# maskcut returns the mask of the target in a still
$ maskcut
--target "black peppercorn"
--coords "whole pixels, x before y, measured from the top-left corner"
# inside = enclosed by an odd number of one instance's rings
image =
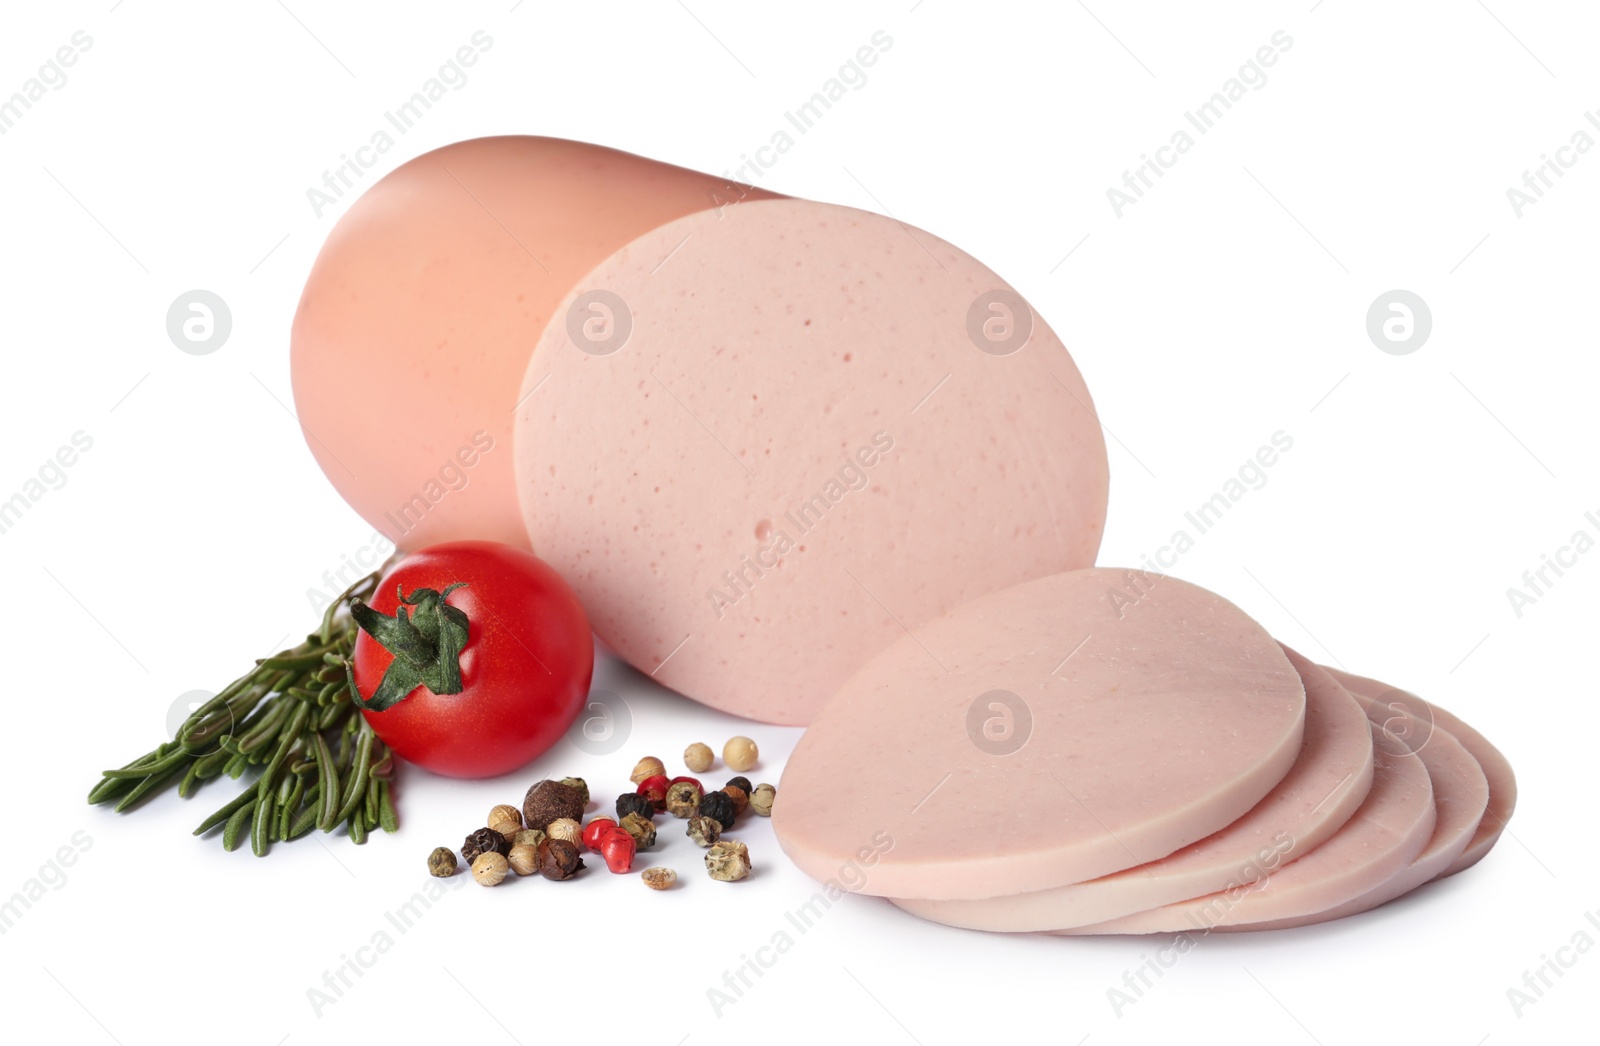
[[[461,847],[461,853],[464,860],[469,864],[484,852],[493,852],[505,857],[509,853],[510,845],[501,833],[486,827],[477,830],[467,836]]]
[[[575,845],[565,840],[548,838],[539,844],[537,851],[538,870],[546,878],[558,881],[569,879],[585,866]]]
[[[747,795],[753,792],[753,786],[749,779],[744,776],[741,775],[730,778],[726,783],[727,786],[733,786],[742,789]]]
[[[730,795],[720,791],[708,792],[701,800],[698,811],[701,816],[709,817],[719,822],[725,830],[732,828],[736,817],[736,811],[734,801]]]
[[[655,811],[651,800],[647,797],[636,792],[627,792],[619,795],[616,801],[616,810],[619,822],[631,813],[648,819],[652,819]]]

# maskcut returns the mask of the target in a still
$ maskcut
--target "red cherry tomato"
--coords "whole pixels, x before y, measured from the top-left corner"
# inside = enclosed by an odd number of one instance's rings
[[[442,775],[467,778],[491,777],[519,769],[546,750],[562,736],[584,706],[592,677],[594,650],[588,618],[573,591],[553,569],[531,553],[491,541],[462,541],[431,546],[404,557],[382,580],[369,606],[392,619],[401,605],[399,591],[412,601],[419,589],[443,594],[442,605],[466,615],[465,641],[458,653],[460,692],[436,693],[424,682],[410,688],[402,699],[382,711],[362,711],[378,736],[402,758]],[[353,658],[354,683],[364,699],[373,699],[396,657],[364,627],[357,638]],[[406,609],[417,630],[425,632],[423,607],[414,603]],[[415,676],[396,671],[401,686]]]

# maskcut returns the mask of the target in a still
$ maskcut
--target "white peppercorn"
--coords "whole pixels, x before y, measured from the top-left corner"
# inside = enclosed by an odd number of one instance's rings
[[[748,737],[740,735],[728,740],[723,749],[723,759],[728,768],[740,773],[753,768],[757,763],[759,752],[756,743]]]
[[[510,866],[506,857],[491,850],[480,854],[472,863],[471,870],[474,880],[482,886],[497,886],[504,880]]]
[[[507,859],[510,868],[520,876],[527,876],[535,873],[538,868],[537,845],[519,844],[512,847]]]
[[[702,773],[709,770],[714,764],[714,754],[709,746],[702,743],[696,742],[686,748],[683,755],[685,765],[691,772]]]
[[[562,840],[576,844],[580,843],[582,827],[578,820],[563,817],[550,821],[546,828],[547,838]]]
[[[631,780],[635,785],[650,777],[665,774],[665,766],[659,758],[652,756],[646,756],[638,761],[630,777]]]
[[[654,867],[643,870],[640,877],[648,888],[659,891],[671,888],[677,882],[677,874],[673,869],[661,867]]]

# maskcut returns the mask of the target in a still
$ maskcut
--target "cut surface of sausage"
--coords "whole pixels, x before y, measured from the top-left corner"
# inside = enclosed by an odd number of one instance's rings
[[[815,718],[786,763],[773,816],[774,831],[787,855],[812,877],[828,882],[875,842],[879,851],[859,891],[888,897],[969,898],[1009,895],[1082,881],[1162,858],[1226,826],[1258,804],[1289,772],[1302,747],[1305,687],[1281,649],[1251,617],[1218,595],[1174,578],[1098,567],[1048,576],[980,598],[902,638],[855,673]]]
[[[624,659],[665,686],[724,711],[768,722],[803,725],[852,672],[899,637],[971,599],[1013,584],[1093,563],[1104,525],[1108,474],[1103,436],[1079,371],[1055,333],[997,275],[952,245],[886,217],[835,205],[784,199],[749,202],[672,221],[630,243],[581,280],[532,351],[516,427],[516,468],[530,545],[577,590],[597,634]]]
[[[1101,878],[1044,891],[978,900],[893,899],[896,905],[923,918],[953,926],[1010,932],[1058,929],[1095,923],[1226,889],[1253,868],[1269,872],[1296,854],[1310,851],[1335,833],[1364,801],[1373,777],[1373,749],[1369,721],[1363,709],[1328,673],[1291,650],[1284,651],[1304,682],[1306,693],[1305,728],[1300,755],[1286,777],[1255,807],[1227,827],[1165,858]]]

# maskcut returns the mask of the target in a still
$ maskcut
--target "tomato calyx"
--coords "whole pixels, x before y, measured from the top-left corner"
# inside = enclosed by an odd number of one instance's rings
[[[352,699],[365,710],[382,712],[405,700],[421,685],[438,695],[456,694],[464,689],[459,658],[469,636],[469,619],[461,609],[445,603],[450,593],[467,585],[459,581],[439,591],[426,587],[414,589],[408,597],[398,584],[396,589],[400,604],[394,616],[385,615],[359,599],[353,601],[349,610],[355,623],[394,657],[371,698],[364,698],[357,687],[351,662],[344,662]]]

